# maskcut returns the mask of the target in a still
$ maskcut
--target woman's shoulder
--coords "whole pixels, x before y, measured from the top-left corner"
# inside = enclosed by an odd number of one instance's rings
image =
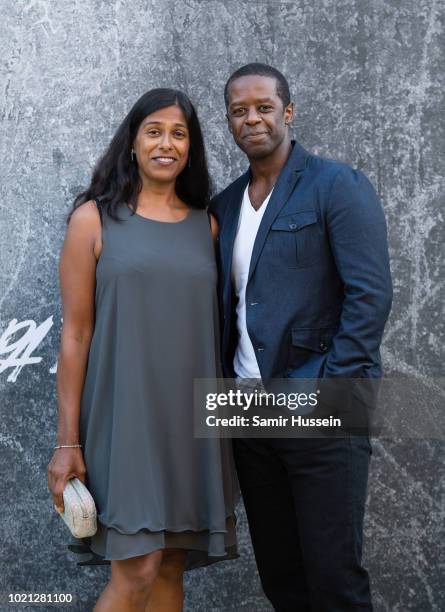
[[[101,221],[101,217],[98,205],[95,200],[89,200],[76,207],[76,208],[72,213],[70,219],[70,224],[74,223],[78,226],[89,225],[94,224]]]
[[[70,237],[70,240],[75,240],[77,244],[84,244],[92,246],[95,257],[97,260],[100,256],[102,248],[102,219],[97,205],[94,200],[89,200],[79,206],[72,212],[67,229],[67,237]]]

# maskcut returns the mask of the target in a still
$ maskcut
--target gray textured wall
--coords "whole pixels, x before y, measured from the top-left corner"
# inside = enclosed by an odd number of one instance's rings
[[[93,163],[134,101],[146,90],[161,85],[184,88],[196,102],[205,132],[211,169],[217,188],[223,187],[246,167],[225,129],[222,89],[230,70],[255,59],[274,64],[288,76],[296,103],[295,135],[308,149],[362,167],[379,191],[388,217],[395,300],[384,343],[386,369],[439,390],[435,410],[444,409],[439,377],[444,377],[444,181],[440,174],[444,164],[443,94],[445,87],[444,5],[435,0],[376,0],[250,1],[88,0],[69,3],[47,0],[1,1],[0,160],[1,318],[0,322],[1,458],[0,494],[3,501],[0,522],[0,590],[71,592],[79,597],[78,611],[90,609],[106,579],[106,568],[78,568],[65,548],[66,530],[52,508],[45,481],[56,425],[55,373],[60,327],[57,262],[64,231],[64,216],[79,188],[87,183]],[[366,527],[366,562],[371,572],[376,611],[423,612],[444,610],[444,541],[445,457],[443,440],[411,438],[375,441]],[[259,612],[270,609],[260,593],[245,522],[241,514],[240,533],[242,559],[192,574],[187,579],[187,611],[229,610]],[[426,412],[434,420],[431,405],[419,405],[419,418]],[[14,320],[24,325],[12,335]]]

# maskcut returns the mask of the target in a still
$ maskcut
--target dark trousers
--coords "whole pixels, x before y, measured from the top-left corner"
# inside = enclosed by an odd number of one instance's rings
[[[350,437],[346,438],[292,439],[233,439],[234,455],[256,560],[263,590],[277,612],[327,612],[372,611],[368,572],[361,566],[363,522],[371,447],[367,437]]]

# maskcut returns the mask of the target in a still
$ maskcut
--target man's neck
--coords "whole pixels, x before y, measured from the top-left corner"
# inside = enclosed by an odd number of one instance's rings
[[[250,167],[252,175],[252,184],[257,182],[271,184],[275,183],[290,154],[292,150],[291,140],[287,137],[273,152],[271,155],[260,159],[250,159]]]

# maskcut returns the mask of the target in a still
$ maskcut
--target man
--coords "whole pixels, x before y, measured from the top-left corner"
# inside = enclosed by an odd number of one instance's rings
[[[210,208],[220,227],[221,294],[223,317],[223,363],[226,377],[236,377],[239,383],[259,378],[265,388],[273,378],[378,378],[381,374],[379,347],[391,305],[392,295],[384,213],[374,190],[364,175],[346,165],[310,154],[299,144],[290,140],[289,127],[294,115],[288,85],[282,73],[265,64],[248,64],[232,74],[224,88],[228,127],[236,143],[247,156],[251,167],[212,201]],[[363,520],[371,449],[368,436],[334,438],[234,439],[234,454],[262,587],[277,612],[338,612],[372,610],[368,573],[361,565]]]

